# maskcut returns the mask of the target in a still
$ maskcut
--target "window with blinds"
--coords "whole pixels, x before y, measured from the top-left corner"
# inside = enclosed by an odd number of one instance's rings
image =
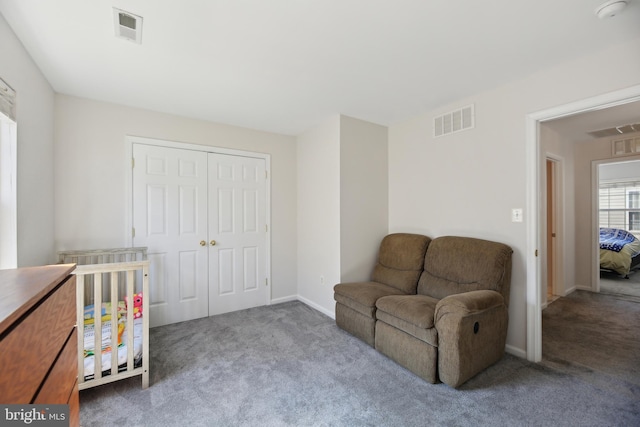
[[[17,268],[17,187],[16,183],[17,171],[17,127],[16,122],[12,120],[0,109],[0,269]]]
[[[621,181],[604,181],[600,183],[599,190],[599,227],[617,228],[626,230],[640,238],[640,176],[636,179]]]

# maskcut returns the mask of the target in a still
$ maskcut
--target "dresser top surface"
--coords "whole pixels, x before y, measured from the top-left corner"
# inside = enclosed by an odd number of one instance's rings
[[[0,334],[4,333],[11,325],[40,301],[45,296],[66,278],[75,269],[75,264],[59,264],[53,265],[0,270]]]

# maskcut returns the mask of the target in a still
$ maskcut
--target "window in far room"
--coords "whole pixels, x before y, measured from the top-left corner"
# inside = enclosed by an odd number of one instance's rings
[[[628,223],[629,225],[629,231],[636,233],[640,233],[640,189],[632,189],[627,192]]]
[[[640,238],[640,177],[636,179],[601,181],[599,191],[599,227],[625,229]]]

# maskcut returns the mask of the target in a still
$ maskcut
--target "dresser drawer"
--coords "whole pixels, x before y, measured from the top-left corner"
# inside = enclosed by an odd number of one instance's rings
[[[18,323],[0,342],[0,366],[3,372],[12,374],[0,376],[0,394],[2,402],[6,404],[19,403],[31,403],[49,370],[75,327],[76,319],[75,276],[70,276],[60,285],[38,306]]]
[[[46,379],[33,403],[40,404],[47,404],[63,402],[68,402],[77,379],[77,375],[78,371],[77,366],[78,362],[77,347],[77,330],[74,328],[73,332],[59,356]]]

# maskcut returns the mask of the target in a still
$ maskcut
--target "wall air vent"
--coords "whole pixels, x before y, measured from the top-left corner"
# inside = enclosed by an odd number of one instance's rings
[[[474,127],[475,123],[474,105],[472,104],[459,109],[434,118],[434,137],[438,137],[461,131],[470,129]]]
[[[640,137],[630,137],[628,138],[624,138],[616,139],[612,140],[612,155],[617,156],[632,155],[640,153]]]
[[[115,36],[122,38],[141,44],[143,17],[127,12],[113,7],[114,15]]]

